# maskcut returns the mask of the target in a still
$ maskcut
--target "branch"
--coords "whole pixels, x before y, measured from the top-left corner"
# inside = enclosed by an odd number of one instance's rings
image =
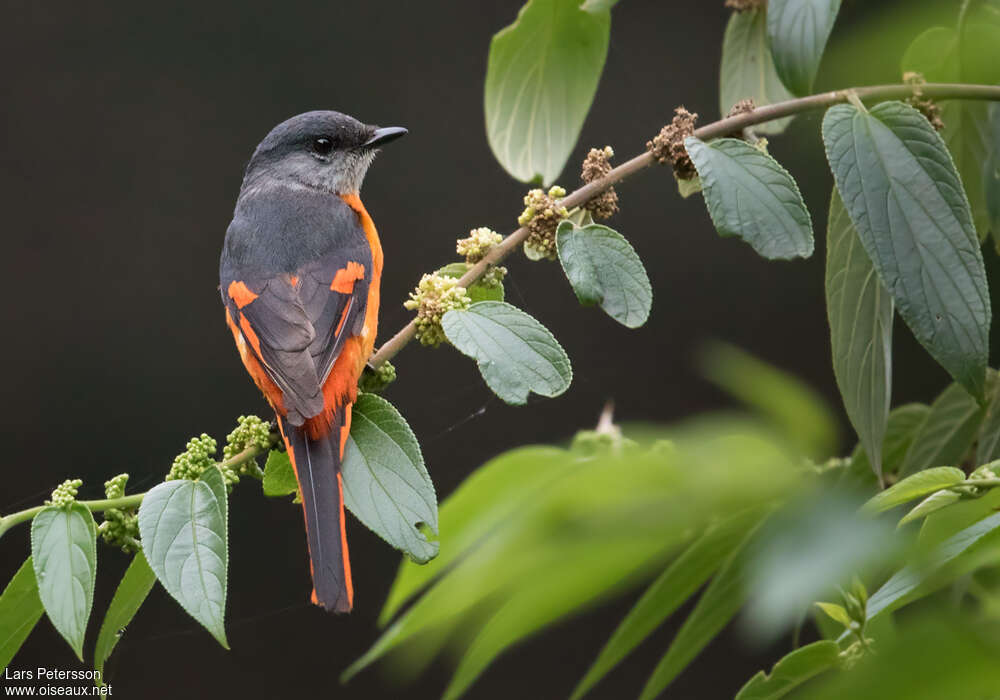
[[[862,99],[887,100],[910,97],[918,91],[923,97],[940,100],[959,99],[1000,101],[1000,86],[932,83],[917,86],[901,84],[851,88],[804,97],[759,107],[751,111],[716,121],[695,130],[694,135],[702,141],[740,132],[744,128],[796,114],[822,108],[847,101],[852,94]],[[583,204],[625,178],[650,166],[656,161],[647,150],[610,171],[605,177],[592,181],[569,194],[559,202],[569,209]],[[527,227],[521,227],[509,235],[461,277],[457,285],[467,287],[480,279],[491,265],[499,264],[524,242],[528,234]],[[369,361],[370,367],[377,368],[394,357],[416,336],[416,320],[412,320],[379,348]]]
[[[114,508],[123,509],[138,508],[148,491],[116,498],[82,501],[77,502],[88,508],[92,513],[99,512]],[[232,457],[217,464],[221,468],[225,467],[234,468],[260,455],[264,454],[279,442],[280,438],[277,433],[271,433],[269,446],[265,448],[258,445],[252,445]],[[0,538],[4,535],[6,531],[17,525],[32,520],[40,511],[49,506],[41,505],[14,513],[0,518]]]

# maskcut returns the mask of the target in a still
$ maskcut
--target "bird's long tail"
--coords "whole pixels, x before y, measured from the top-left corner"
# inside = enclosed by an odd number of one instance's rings
[[[309,436],[303,429],[279,420],[279,424],[301,492],[308,542],[313,582],[312,602],[330,611],[349,612],[353,605],[353,591],[346,536],[341,467],[343,448],[342,430],[335,428],[326,435],[315,439]],[[344,423],[342,414],[333,424],[338,427]],[[342,413],[351,411],[349,405]]]

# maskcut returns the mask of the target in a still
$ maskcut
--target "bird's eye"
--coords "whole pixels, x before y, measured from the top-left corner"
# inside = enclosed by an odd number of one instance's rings
[[[329,155],[333,148],[333,144],[331,139],[327,137],[317,137],[312,144],[312,149],[316,154],[324,156]]]

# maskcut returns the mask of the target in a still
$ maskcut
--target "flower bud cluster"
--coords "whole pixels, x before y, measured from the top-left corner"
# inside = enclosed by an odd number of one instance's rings
[[[566,207],[559,205],[558,200],[567,195],[563,187],[553,186],[546,192],[540,189],[534,189],[528,192],[524,199],[525,208],[518,220],[519,225],[527,227],[529,232],[524,244],[525,253],[531,260],[549,259],[554,261],[557,257],[555,233],[560,222],[570,215]]]
[[[83,484],[81,479],[74,479],[65,481],[54,489],[49,500],[44,503],[47,505],[61,507],[67,506],[75,502],[79,487]]]
[[[465,288],[458,285],[456,278],[435,274],[424,274],[414,292],[410,292],[410,299],[403,303],[405,308],[417,311],[416,326],[416,336],[422,345],[437,347],[447,339],[440,324],[443,317],[450,310],[467,308],[472,304]]]

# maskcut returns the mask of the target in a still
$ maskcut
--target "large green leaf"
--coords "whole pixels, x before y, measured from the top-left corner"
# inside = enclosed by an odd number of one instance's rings
[[[484,97],[487,136],[495,157],[512,176],[524,182],[540,179],[548,185],[559,176],[575,144],[594,97],[606,57],[610,31],[610,13],[608,9],[585,10],[580,8],[580,0],[529,0],[522,8],[515,22],[494,35],[490,46]]]
[[[568,220],[563,220],[557,230],[557,250],[562,267],[580,302],[587,305],[598,304],[607,314],[626,327],[635,328],[644,324],[648,318],[652,301],[652,291],[646,271],[640,259],[628,241],[615,231],[605,226],[594,224],[581,227]]]
[[[827,42],[840,8],[840,0],[769,0],[767,7],[767,31],[772,55],[777,73],[784,83],[794,94],[803,95],[811,91]]]
[[[694,542],[654,581],[618,626],[572,695],[573,700],[581,698],[623,659],[630,653],[712,576],[745,538],[746,530],[760,520],[762,511],[755,509],[734,516],[714,526]]]
[[[640,696],[640,700],[654,700],[669,685],[736,614],[744,602],[744,562],[741,554],[757,528],[749,528],[742,541],[730,555],[698,601],[697,605],[685,621],[646,683]]]
[[[830,108],[823,119],[823,139],[836,183],[854,225],[882,281],[892,295],[903,319],[932,356],[978,399],[983,395],[991,313],[984,265],[966,197],[946,146],[921,113],[901,102],[885,102],[865,112],[847,103]]]
[[[446,313],[442,320],[443,329],[449,341],[464,354],[476,360],[483,377],[490,389],[505,402],[512,404],[525,404],[530,391],[548,397],[558,396],[570,386],[572,371],[568,356],[549,331],[531,316],[509,304],[498,302],[479,302],[464,310],[453,310]]]
[[[37,582],[31,556],[22,565],[0,595],[0,674],[8,666],[43,614],[44,608],[39,597]]]
[[[417,563],[425,563],[437,555],[439,544],[429,540],[419,527],[424,524],[436,535],[438,526],[437,501],[433,485],[425,467],[419,444],[405,420],[389,402],[374,394],[360,394],[353,408],[350,435],[345,450],[343,465],[343,485],[345,506],[363,523],[392,546],[402,551]]]
[[[873,513],[880,513],[886,511],[910,501],[960,483],[965,480],[965,473],[960,469],[953,467],[934,467],[917,472],[882,491],[865,503],[864,510]]]
[[[918,36],[905,52],[902,62],[902,70],[920,72],[930,82],[995,84],[1000,81],[1000,62],[996,62],[996,49],[1000,42],[1000,27],[989,24],[967,24],[961,42],[955,28],[935,27]],[[942,135],[950,151],[965,188],[980,239],[984,239],[991,230],[984,165],[992,149],[993,140],[987,116],[987,103],[962,100],[950,100],[941,103],[941,115],[944,126]],[[991,227],[995,235],[1000,235],[1000,230]]]
[[[179,480],[160,483],[147,493],[139,510],[138,518],[142,544],[148,563],[167,592],[224,647],[228,648],[225,631],[225,615],[228,568],[228,504],[225,484],[221,471],[214,465],[206,470],[199,481]]]
[[[31,525],[31,542],[32,560],[41,601],[52,624],[71,646],[79,659],[83,661],[83,643],[92,607],[97,564],[96,541],[96,525],[90,510],[78,502],[64,507],[50,505],[36,515]]]
[[[892,298],[881,284],[838,193],[835,188],[831,199],[827,237],[827,257],[825,283],[828,319],[830,324],[833,364],[836,378],[846,411],[877,477],[882,479],[882,444],[886,432],[890,405],[892,377],[892,321],[894,312]]]
[[[882,446],[882,459],[883,473],[892,474],[898,471],[911,444],[930,412],[930,407],[924,404],[912,403],[896,407],[890,412]],[[850,467],[844,472],[844,480],[856,479],[866,483],[870,480],[874,485],[874,470],[863,447],[859,443],[852,454]]]
[[[768,259],[786,259],[811,256],[814,246],[811,219],[794,180],[788,172],[768,154],[740,139],[724,138],[705,143],[693,136],[685,139],[685,146],[700,176],[704,199],[714,225],[721,236],[741,238],[752,246],[757,253]]]
[[[759,106],[785,101],[793,97],[783,84],[776,71],[767,40],[767,22],[764,8],[740,12],[734,12],[730,18],[725,31],[722,53],[720,83],[720,110],[724,117],[738,101],[750,98]],[[777,134],[783,132],[791,120],[791,116],[754,126],[755,132],[765,134]]]
[[[916,434],[899,469],[901,476],[907,476],[927,468],[940,465],[953,465],[961,463],[974,440],[985,411],[960,385],[953,383],[934,401],[927,417]]]
[[[983,163],[982,175],[985,195],[985,203],[990,229],[993,233],[995,245],[1000,249],[1000,103],[991,103],[987,109],[987,120],[988,138],[992,147],[987,158]],[[979,228],[981,237],[983,230]]]
[[[747,682],[736,695],[735,700],[777,700],[812,678],[824,672],[837,667],[840,662],[840,646],[834,641],[825,640],[812,643],[789,653],[776,663],[770,674],[760,671]]]
[[[125,630],[151,591],[156,581],[156,576],[146,560],[144,555],[141,551],[136,554],[121,580],[107,611],[99,633],[94,652],[94,668],[103,674],[104,664],[111,654]]]

